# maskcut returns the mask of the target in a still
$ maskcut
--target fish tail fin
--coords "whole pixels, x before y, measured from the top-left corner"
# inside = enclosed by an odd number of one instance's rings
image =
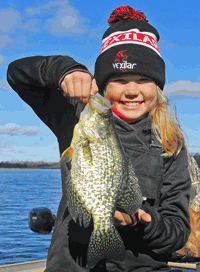
[[[107,229],[94,228],[94,230],[90,238],[89,244],[88,247],[87,260],[88,266],[89,268],[93,268],[100,260],[107,258],[111,260],[123,261],[125,258],[125,249],[123,241],[114,225],[112,225],[106,230]]]

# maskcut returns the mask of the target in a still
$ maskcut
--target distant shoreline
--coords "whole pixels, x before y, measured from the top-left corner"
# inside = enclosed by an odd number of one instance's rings
[[[60,169],[60,162],[53,162],[35,161],[37,162],[29,161],[20,162],[14,161],[3,161],[1,162],[0,163],[0,170],[2,169],[6,170],[11,169],[37,169]]]

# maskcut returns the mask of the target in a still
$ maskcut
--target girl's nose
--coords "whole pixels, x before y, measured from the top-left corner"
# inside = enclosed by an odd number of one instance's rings
[[[126,85],[125,95],[128,96],[138,96],[139,94],[139,87],[137,83],[132,81],[127,84]]]

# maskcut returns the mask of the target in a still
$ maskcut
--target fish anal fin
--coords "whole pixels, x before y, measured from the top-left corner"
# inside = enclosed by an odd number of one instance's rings
[[[141,207],[143,200],[142,193],[140,187],[138,183],[138,179],[136,177],[131,163],[129,161],[128,164],[128,169],[127,167],[128,173],[125,187],[123,189],[119,198],[117,202],[128,214],[135,214],[140,207],[141,209]]]
[[[86,229],[89,225],[91,220],[91,214],[89,210],[83,205],[81,207],[80,205],[79,214],[79,223],[81,227],[83,225]]]

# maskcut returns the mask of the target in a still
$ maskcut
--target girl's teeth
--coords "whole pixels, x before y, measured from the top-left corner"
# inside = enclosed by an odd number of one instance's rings
[[[127,106],[131,106],[134,107],[140,104],[138,103],[126,103]]]

